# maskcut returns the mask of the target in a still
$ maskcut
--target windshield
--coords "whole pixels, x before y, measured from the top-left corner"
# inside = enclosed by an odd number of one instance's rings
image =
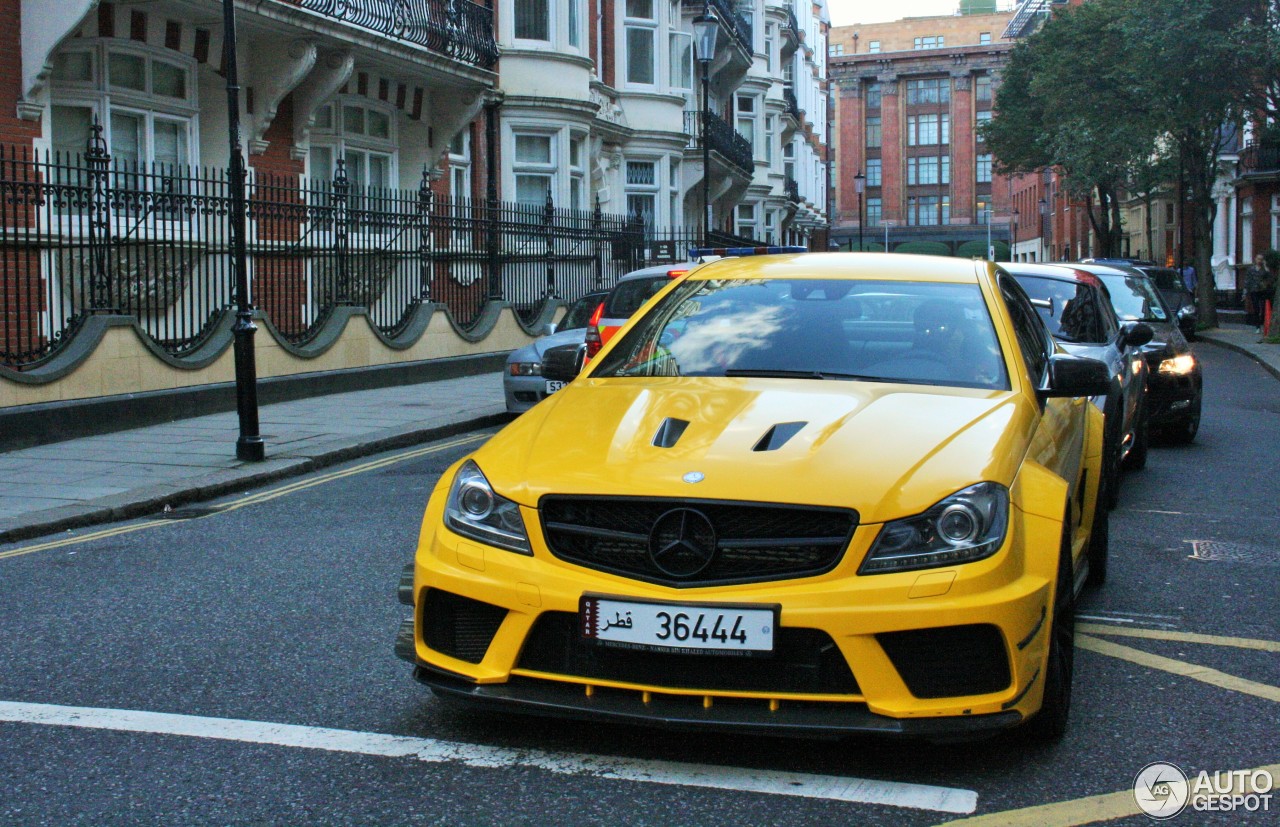
[[[1142,275],[1109,274],[1104,273],[1098,275],[1107,287],[1117,316],[1123,321],[1168,321],[1169,316],[1159,295],[1149,278]]]
[[[999,389],[1009,389],[1005,365],[990,316],[978,286],[919,282],[847,280],[753,280],[689,280],[668,294],[601,360],[592,377],[673,376],[747,376],[899,382]]]
[[[604,317],[612,319],[627,319],[632,315],[650,298],[670,283],[671,278],[665,274],[633,279],[621,282],[613,289],[606,300]]]
[[[556,329],[560,331],[574,330],[587,327],[591,316],[594,311],[604,298],[604,293],[592,293],[578,300],[568,311]]]

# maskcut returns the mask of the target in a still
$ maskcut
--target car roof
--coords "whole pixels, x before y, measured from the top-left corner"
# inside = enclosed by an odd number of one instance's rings
[[[1096,275],[1074,264],[1046,263],[1014,262],[1002,264],[1003,269],[1015,276],[1023,276],[1046,277],[1064,281],[1070,281],[1088,283],[1095,283]]]
[[[1085,262],[1078,262],[1069,265],[1083,271],[1101,276],[1121,276],[1136,277],[1150,280],[1149,275],[1134,267],[1122,264],[1108,264],[1104,265]]]
[[[673,263],[654,265],[628,272],[618,278],[618,283],[643,278],[658,276],[666,276],[673,270],[688,271],[699,265],[694,262],[677,262]]]
[[[927,281],[961,283],[977,283],[979,267],[987,266],[986,262],[960,258],[919,255],[875,253],[820,252],[808,253],[748,256],[725,258],[702,265],[690,273],[689,279],[771,278],[776,279],[849,279],[887,281]]]

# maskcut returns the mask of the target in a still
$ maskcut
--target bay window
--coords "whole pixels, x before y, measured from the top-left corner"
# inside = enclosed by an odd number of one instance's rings
[[[625,16],[624,31],[626,55],[625,65],[626,69],[625,77],[628,84],[651,86],[656,85],[656,42],[658,23],[654,13],[654,0],[625,0]]]

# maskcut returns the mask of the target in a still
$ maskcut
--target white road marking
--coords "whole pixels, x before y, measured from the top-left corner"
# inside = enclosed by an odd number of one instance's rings
[[[604,756],[503,748],[393,735],[326,728],[153,712],[0,701],[0,721],[213,739],[396,758],[409,758],[428,763],[458,763],[468,766],[493,768],[525,766],[565,775],[585,775],[605,779],[720,789],[969,814],[976,811],[977,793],[970,790],[888,781]]]
[[[1119,624],[1138,624],[1163,628],[1171,630],[1179,628],[1177,622],[1181,620],[1180,616],[1176,616],[1161,614],[1148,614],[1132,612],[1123,614],[1101,611],[1091,614],[1077,613],[1076,618],[1081,620]],[[1175,621],[1175,623],[1161,622],[1163,621]]]

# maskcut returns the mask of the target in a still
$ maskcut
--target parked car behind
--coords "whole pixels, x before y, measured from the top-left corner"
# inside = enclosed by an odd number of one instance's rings
[[[657,294],[569,384],[444,472],[427,505],[415,560],[401,582],[400,599],[414,607],[397,638],[396,651],[436,693],[479,706],[629,724],[829,737],[856,732],[934,738],[987,734],[1027,722],[1039,736],[1061,736],[1072,696],[1074,604],[1097,543],[1106,541],[1107,510],[1099,503],[1104,417],[1083,398],[1108,391],[1108,369],[1056,346],[1018,283],[992,263],[925,256],[813,253],[723,259],[699,267]]]
[[[599,291],[586,294],[571,306],[552,332],[512,352],[508,357],[503,376],[503,385],[507,412],[520,413],[527,410],[550,393],[562,387],[562,382],[544,379],[542,369],[546,351],[554,346],[581,344],[592,316],[602,303],[608,291]]]
[[[1096,359],[1107,365],[1111,375],[1111,391],[1092,400],[1105,415],[1104,480],[1104,498],[1110,508],[1118,504],[1122,464],[1139,469],[1145,465],[1148,446],[1147,365],[1140,348],[1151,340],[1154,331],[1143,322],[1118,320],[1105,287],[1097,276],[1065,265],[1022,263],[1004,265],[1027,293],[1049,331],[1067,352]],[[1099,583],[1105,579],[1106,563],[1104,559],[1091,562],[1090,575]]]
[[[1153,329],[1153,340],[1142,349],[1148,365],[1148,398],[1150,427],[1171,442],[1188,443],[1195,439],[1200,424],[1203,388],[1201,366],[1151,278],[1137,269],[1121,265],[1078,264],[1074,266],[1098,276],[1107,287],[1117,316],[1123,321],[1143,321]]]
[[[1197,317],[1197,306],[1195,296],[1187,287],[1180,273],[1175,268],[1153,266],[1135,265],[1135,269],[1149,275],[1168,307],[1175,315],[1179,328],[1187,339],[1194,341],[1196,333]]]

